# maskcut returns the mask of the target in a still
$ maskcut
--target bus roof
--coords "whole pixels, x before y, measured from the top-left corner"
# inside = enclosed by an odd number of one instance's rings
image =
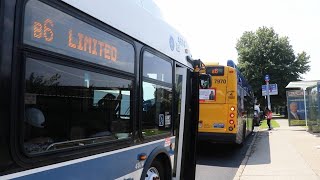
[[[252,91],[252,87],[251,87],[246,79],[242,74],[239,69],[236,65],[232,60],[228,60],[227,62],[227,66],[231,67],[236,69],[238,76],[238,77],[240,80],[242,84],[242,86],[247,88],[250,93]]]
[[[219,64],[219,62],[206,62],[205,65],[208,66],[218,66]]]
[[[188,63],[186,56],[191,56],[188,44],[183,36],[163,20],[159,9],[153,1],[148,1],[132,0],[128,1],[110,0],[107,1],[103,0],[96,0],[92,1],[84,0],[61,0],[68,4],[103,22],[124,33],[149,46],[178,61],[183,64],[187,65],[192,68],[192,64]]]

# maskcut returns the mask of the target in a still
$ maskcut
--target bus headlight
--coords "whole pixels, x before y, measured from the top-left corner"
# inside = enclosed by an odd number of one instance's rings
[[[229,127],[229,131],[232,131],[233,129],[233,127]]]

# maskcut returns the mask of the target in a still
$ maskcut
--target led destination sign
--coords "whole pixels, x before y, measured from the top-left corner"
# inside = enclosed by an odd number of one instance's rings
[[[130,72],[134,71],[134,47],[129,43],[95,27],[50,6],[36,0],[31,0],[26,4],[24,27],[24,35],[23,39],[25,44],[28,44],[33,46],[80,59],[105,66],[107,66]]]
[[[214,76],[223,76],[224,74],[224,67],[222,66],[219,66],[215,67],[207,67],[206,69],[206,73],[211,75]]]

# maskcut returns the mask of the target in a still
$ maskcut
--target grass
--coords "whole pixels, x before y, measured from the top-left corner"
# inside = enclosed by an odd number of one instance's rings
[[[304,120],[293,120],[289,121],[290,125],[293,126],[305,126],[306,125],[306,121]]]
[[[261,120],[260,129],[267,129],[268,128],[267,121],[268,120],[263,120],[262,122]],[[280,127],[280,126],[275,120],[271,120],[271,127],[274,128]]]

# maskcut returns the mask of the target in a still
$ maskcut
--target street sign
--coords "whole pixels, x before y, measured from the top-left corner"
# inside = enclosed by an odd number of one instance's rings
[[[277,84],[269,84],[269,95],[278,95],[278,91]],[[267,95],[266,90],[267,89],[266,85],[262,85],[262,96],[266,96]]]
[[[270,79],[269,75],[265,75],[265,81],[269,81]]]

